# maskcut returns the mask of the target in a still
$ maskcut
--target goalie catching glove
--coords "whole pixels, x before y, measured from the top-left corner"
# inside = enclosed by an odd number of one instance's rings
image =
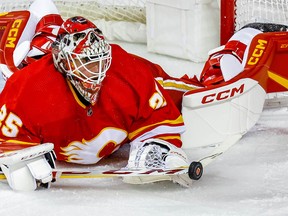
[[[38,186],[49,187],[52,180],[52,168],[55,168],[55,160],[56,158],[53,150],[54,146],[51,142],[43,144],[8,153],[0,154],[0,165],[3,172],[8,182],[10,187],[14,190],[26,191],[35,190]]]
[[[189,166],[187,155],[185,153],[182,149],[175,146],[166,141],[158,139],[150,139],[143,142],[132,142],[130,147],[130,151],[128,163],[127,168],[130,169],[170,169]],[[188,175],[164,175],[156,176],[150,175],[152,176],[131,176],[123,177],[123,181],[126,183],[135,184],[142,184],[160,181],[170,180],[179,184],[186,187],[190,186],[192,182]]]

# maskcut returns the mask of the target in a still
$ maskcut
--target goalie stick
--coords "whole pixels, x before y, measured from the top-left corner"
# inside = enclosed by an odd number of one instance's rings
[[[204,168],[221,155],[237,142],[243,135],[234,135],[229,137],[220,145],[215,147],[214,151],[210,154],[198,160],[193,162],[188,166],[169,169],[130,169],[124,168],[107,170],[93,169],[54,169],[53,174],[54,180],[60,179],[64,179],[71,178],[69,179],[78,178],[111,178],[115,177],[136,176],[147,176],[151,175],[155,176],[168,175],[180,175],[187,174],[193,180],[197,180],[201,178]],[[1,171],[0,175],[0,179],[5,179],[4,175]]]
[[[101,171],[97,170],[77,171],[57,170],[54,174],[56,178],[94,178],[115,177],[134,176],[138,176],[153,175],[157,176],[162,175],[178,175],[187,174],[193,180],[199,180],[203,173],[203,169],[213,161],[241,139],[242,135],[234,135],[227,138],[223,143],[216,147],[212,153],[204,157],[197,161],[193,161],[189,166],[170,169],[147,169],[131,170],[124,168],[113,170]]]

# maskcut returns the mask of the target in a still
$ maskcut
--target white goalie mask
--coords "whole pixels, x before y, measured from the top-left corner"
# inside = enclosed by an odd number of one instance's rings
[[[101,32],[93,23],[82,17],[76,16],[78,17],[73,17],[65,21],[60,28],[58,38],[53,44],[52,53],[55,66],[59,71],[65,74],[68,79],[84,99],[93,105],[96,103],[98,93],[102,82],[106,75],[106,73],[110,66],[111,62],[111,47],[105,40]]]

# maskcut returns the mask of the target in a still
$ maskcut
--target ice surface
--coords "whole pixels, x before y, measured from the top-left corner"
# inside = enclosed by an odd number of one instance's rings
[[[171,182],[154,183],[147,185],[129,185],[122,183],[120,179],[63,179],[55,182],[49,190],[40,190],[33,192],[16,192],[11,190],[5,181],[0,181],[0,215],[12,216],[70,216],[74,215],[89,216],[136,216],[224,216],[283,216],[288,214],[288,187],[287,183],[288,173],[288,108],[265,110],[257,124],[235,145],[223,155],[207,167],[202,178],[194,183],[191,188],[183,188]],[[128,51],[141,55],[162,65],[166,71],[175,76],[186,73],[190,75],[199,73],[203,65],[195,65],[191,62],[150,54],[146,52],[143,45],[122,44]],[[127,147],[104,162],[112,165],[100,164],[106,168],[123,164],[128,152]],[[188,152],[190,159],[194,160],[196,150]]]

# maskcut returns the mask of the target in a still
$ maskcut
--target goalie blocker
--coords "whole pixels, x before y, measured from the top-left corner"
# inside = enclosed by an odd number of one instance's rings
[[[0,154],[0,165],[3,172],[8,182],[10,187],[14,190],[26,191],[33,190],[40,186],[49,187],[52,180],[52,168],[55,168],[55,161],[56,157],[53,151],[54,145],[50,143],[43,144],[27,148],[17,151],[12,151],[14,152]]]

